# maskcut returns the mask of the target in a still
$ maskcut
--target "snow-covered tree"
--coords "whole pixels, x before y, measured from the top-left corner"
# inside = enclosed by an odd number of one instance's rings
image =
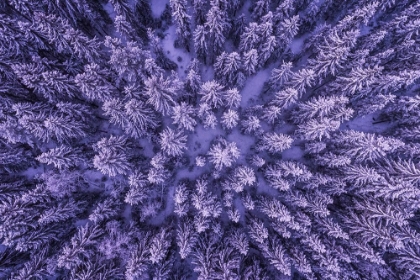
[[[287,88],[285,89],[275,93],[274,99],[271,102],[272,105],[278,106],[281,108],[287,108],[296,103],[300,96],[299,92],[296,89],[292,88]]]
[[[204,179],[198,179],[196,182],[196,186],[197,190],[191,197],[192,205],[198,212],[202,217],[207,218],[211,217],[215,218],[219,217],[222,211],[222,205],[218,200],[217,196],[212,193],[212,192],[208,190],[208,185]]]
[[[137,171],[136,171],[129,175],[129,189],[127,193],[126,194],[124,201],[129,204],[132,205],[136,205],[146,200],[148,196],[148,191],[147,187],[148,181],[146,176],[143,172]]]
[[[256,49],[252,49],[247,52],[243,54],[242,62],[243,68],[245,72],[247,75],[251,75],[255,73],[257,71],[258,67],[259,57],[258,52]]]
[[[326,138],[330,138],[332,133],[338,129],[340,125],[340,121],[333,120],[326,118],[322,118],[318,120],[316,119],[312,119],[305,123],[298,126],[297,134],[301,136],[304,140],[320,140],[325,137]]]
[[[207,37],[207,33],[206,29],[204,25],[197,25],[194,31],[193,37],[194,39],[194,47],[198,58],[203,60],[204,62],[206,61],[208,56],[207,53],[209,48],[208,43],[206,37]]]
[[[151,238],[150,248],[149,252],[150,252],[149,260],[154,264],[159,263],[164,259],[168,252],[168,250],[171,244],[170,236],[166,229],[161,229],[156,235]]]
[[[297,123],[302,123],[311,119],[316,118],[322,118],[326,117],[333,118],[337,120],[349,119],[351,115],[345,114],[347,111],[343,109],[349,101],[349,99],[343,96],[336,96],[326,97],[321,96],[310,99],[308,102],[298,104],[298,108],[293,114],[293,120]]]
[[[235,142],[227,142],[227,141],[222,139],[222,140],[214,144],[210,149],[208,153],[210,161],[214,164],[217,170],[221,170],[224,167],[228,167],[232,166],[233,162],[239,157],[240,153],[237,147]]]
[[[186,222],[182,222],[178,227],[177,232],[177,239],[176,237],[178,248],[179,246],[179,252],[181,259],[184,259],[188,257],[193,251],[194,246],[197,238],[196,233],[195,233],[193,228],[190,223],[187,221]]]
[[[227,54],[224,52],[217,57],[214,65],[216,78],[224,83],[222,84],[238,85],[240,72],[242,69],[242,63],[240,55],[236,52],[234,52]]]
[[[208,41],[210,52],[216,56],[222,52],[224,44],[226,40],[226,36],[230,27],[230,24],[228,20],[228,16],[225,10],[221,9],[217,2],[211,2],[211,6],[207,13],[206,18],[205,27],[207,31],[206,38],[207,43]]]
[[[229,109],[229,110],[225,112],[222,116],[221,124],[227,129],[231,129],[237,125],[239,120],[239,117],[237,112],[233,110]]]
[[[97,224],[110,219],[110,218],[115,217],[118,213],[118,202],[117,202],[113,200],[115,199],[109,198],[102,202],[98,203],[96,207],[89,216],[89,220],[90,220],[96,224]]]
[[[220,106],[224,104],[223,99],[224,87],[217,82],[215,81],[208,81],[210,82],[205,82],[201,87],[201,91],[200,89],[199,95],[202,95],[202,99],[205,103],[214,108],[218,108]]]
[[[91,249],[86,248],[96,243],[97,239],[103,234],[103,230],[97,225],[86,224],[85,226],[79,228],[76,234],[71,239],[71,243],[67,245],[63,248],[62,252],[59,256],[58,261],[58,267],[70,269],[82,263],[83,259],[89,256],[91,252]]]
[[[383,157],[399,148],[405,146],[404,142],[394,138],[381,136],[370,133],[365,133],[352,130],[349,130],[338,133],[331,141],[336,144],[339,148],[340,153],[348,156],[354,160],[358,162],[374,161],[375,160]]]
[[[234,108],[239,106],[241,101],[241,96],[239,92],[236,88],[232,88],[225,91],[223,96],[225,105],[231,108],[233,107]]]
[[[190,105],[184,102],[180,102],[182,103],[176,105],[173,109],[173,123],[177,125],[180,129],[184,129],[188,130],[193,131],[196,124],[195,120],[192,116],[195,112],[194,108]]]
[[[276,36],[280,38],[282,46],[287,46],[291,41],[297,34],[299,29],[300,24],[300,20],[299,15],[295,15],[295,16],[288,18],[286,18],[280,22],[279,26],[276,32]]]
[[[125,122],[123,125],[125,132],[129,135],[135,138],[139,138],[145,134],[148,129],[154,129],[158,126],[159,122],[156,115],[156,112],[151,108],[141,101],[136,99],[131,99],[124,105],[125,115]]]
[[[160,134],[160,138],[159,142],[162,148],[162,149],[167,155],[172,156],[178,156],[182,155],[187,148],[186,143],[187,139],[187,135],[183,135],[182,131],[175,131],[169,128],[167,128],[161,133]]]
[[[184,47],[189,51],[189,38],[191,34],[190,25],[189,26],[190,20],[190,16],[187,12],[187,1],[185,0],[170,0],[170,4],[172,12],[173,17],[177,25],[176,33],[177,33],[179,45],[183,46]]]
[[[255,173],[250,167],[246,166],[240,166],[234,170],[232,178],[230,180],[229,184],[232,189],[237,192],[241,192],[245,187],[253,186],[256,182],[256,178]]]
[[[310,87],[314,84],[315,76],[315,71],[311,69],[302,69],[297,72],[292,73],[291,76],[290,80],[287,84],[297,90],[300,94],[302,94],[306,92],[306,87]]]
[[[78,86],[85,97],[89,100],[97,100],[101,101],[108,100],[114,90],[107,78],[109,74],[105,69],[101,69],[98,64],[93,63],[84,66],[84,73],[76,75],[75,80],[76,85]]]
[[[59,142],[66,142],[73,138],[74,139],[81,138],[86,136],[85,127],[81,122],[74,119],[68,116],[63,116],[53,115],[48,117],[44,120],[45,134],[45,139],[51,139],[51,138],[55,139]]]
[[[51,149],[47,152],[45,152],[38,156],[36,159],[42,163],[51,164],[58,169],[67,168],[77,165],[81,160],[80,156],[76,154],[76,151],[69,147],[64,145],[59,146],[59,147]]]
[[[262,130],[260,121],[258,117],[256,116],[250,116],[241,122],[242,130],[247,134],[257,134],[255,135],[261,134]]]
[[[283,85],[284,83],[288,82],[291,77],[293,72],[291,70],[292,66],[293,66],[291,62],[283,62],[281,66],[272,70],[271,75],[269,80],[269,84],[272,89],[277,90],[279,86]]]
[[[165,115],[171,111],[171,107],[175,104],[175,99],[177,95],[177,91],[179,88],[175,82],[169,79],[165,79],[162,74],[159,76],[153,76],[145,81],[146,89],[145,94],[148,98],[147,103],[153,105],[156,111],[160,112]]]
[[[125,273],[125,277],[130,280],[134,280],[147,274],[148,268],[150,264],[149,258],[150,254],[149,249],[150,239],[150,235],[140,237],[138,242],[131,248],[130,256],[127,263],[127,268]]]
[[[115,176],[119,174],[126,175],[131,169],[131,165],[128,160],[128,156],[126,152],[127,139],[123,137],[112,136],[108,138],[104,138],[97,142],[96,147],[98,154],[94,156],[93,162],[94,166],[102,172],[107,175],[111,176]]]
[[[262,136],[262,137],[260,142],[258,146],[258,149],[263,151],[267,151],[270,153],[280,153],[289,148],[290,148],[293,141],[293,139],[287,135],[275,133],[267,133]]]

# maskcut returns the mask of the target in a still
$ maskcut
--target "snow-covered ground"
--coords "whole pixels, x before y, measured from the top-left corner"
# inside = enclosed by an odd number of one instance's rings
[[[152,0],[151,2],[150,0],[151,9],[154,17],[157,18],[161,15],[165,8],[166,4],[169,4],[169,0]]]
[[[257,101],[264,85],[264,84],[269,78],[273,67],[271,67],[260,71],[254,75],[248,78],[243,89],[240,92],[241,96],[242,96],[240,104],[242,108],[245,108],[252,104],[251,100]]]
[[[171,60],[175,62],[178,66],[177,73],[181,79],[185,78],[186,74],[186,70],[190,63],[192,59],[191,55],[183,49],[177,48],[174,47],[174,42],[176,38],[176,27],[173,25],[165,31],[165,37],[162,41],[162,45],[165,55]]]

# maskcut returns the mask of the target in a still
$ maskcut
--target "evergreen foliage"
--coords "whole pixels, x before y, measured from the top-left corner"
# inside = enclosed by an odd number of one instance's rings
[[[339,1],[327,0],[91,0],[2,0],[0,9],[0,279],[250,279],[420,279],[420,273],[420,65],[420,3],[412,0]]]

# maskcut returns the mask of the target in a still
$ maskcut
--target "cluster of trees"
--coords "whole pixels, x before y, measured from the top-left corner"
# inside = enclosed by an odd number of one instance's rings
[[[420,66],[420,4],[413,0],[340,1],[302,0],[169,0],[161,16],[152,15],[152,0],[76,0],[58,1],[4,0],[0,7],[0,279],[364,279],[416,279],[420,277],[420,100],[419,96]],[[173,45],[192,59],[186,70],[170,60],[162,39],[171,25],[176,29]],[[261,70],[270,74],[261,91],[248,87],[247,79]]]

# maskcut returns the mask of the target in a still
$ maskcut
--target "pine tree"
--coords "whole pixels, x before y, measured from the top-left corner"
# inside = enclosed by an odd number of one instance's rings
[[[136,171],[129,175],[129,189],[127,193],[126,194],[124,201],[129,204],[132,205],[136,205],[142,202],[147,199],[147,182],[148,184],[147,177],[143,173],[139,171]]]
[[[202,81],[201,82],[201,77],[197,71],[196,69],[191,68],[188,73],[185,82],[185,87],[186,91],[190,93],[194,96],[198,93],[201,87]]]
[[[257,1],[256,2],[254,8],[253,6],[252,17],[254,21],[258,20],[269,11],[269,7],[270,1],[268,0],[259,0]]]
[[[269,263],[275,267],[278,271],[287,276],[291,276],[291,267],[290,260],[285,250],[282,245],[280,240],[273,238],[274,239],[269,239],[269,242],[267,246],[262,246],[264,256],[268,259]]]
[[[275,94],[274,98],[271,102],[270,104],[277,106],[281,108],[287,108],[296,103],[298,99],[301,95],[298,91],[293,88],[287,88],[284,90],[282,90],[276,93]]]
[[[229,109],[229,110],[225,112],[222,116],[221,124],[227,129],[231,129],[237,125],[239,120],[239,117],[236,111]]]
[[[194,39],[194,47],[198,58],[205,62],[206,62],[208,58],[207,53],[209,48],[207,40],[207,33],[206,29],[204,25],[197,25],[194,31],[193,37]]]
[[[187,13],[187,1],[183,0],[170,0],[170,2],[173,18],[174,18],[177,25],[176,33],[177,33],[178,38],[177,38],[180,45],[185,47],[189,53],[189,38],[191,34],[191,32],[189,24],[190,20],[190,16]]]
[[[238,84],[238,80],[240,72],[242,68],[241,59],[240,55],[238,53],[234,52],[227,54],[224,52],[216,58],[216,62],[214,66],[217,78],[225,84],[236,85]]]
[[[51,149],[47,152],[43,153],[36,158],[36,159],[42,163],[55,165],[54,166],[59,169],[65,168],[66,169],[76,165],[81,161],[80,157],[76,154],[77,150],[76,151],[68,146],[62,145],[58,147],[57,148]]]
[[[218,253],[216,259],[216,278],[221,279],[237,279],[239,276],[240,258],[236,251],[230,247],[224,246]]]
[[[203,218],[207,218],[211,217],[216,218],[220,216],[222,211],[222,206],[218,200],[217,196],[210,192],[207,187],[207,183],[202,179],[196,180],[196,188],[198,189],[191,197],[192,204],[193,206]]]
[[[104,43],[106,47],[110,48],[112,53],[109,62],[113,70],[118,74],[117,85],[124,79],[131,83],[135,83],[140,80],[146,79],[145,66],[145,62],[147,58],[150,58],[150,52],[143,49],[141,47],[138,43],[133,41],[129,41],[124,45],[119,38],[113,38],[106,36]]]
[[[141,101],[136,99],[131,99],[124,105],[125,113],[125,122],[123,125],[125,132],[135,138],[140,138],[146,134],[147,130],[151,130],[155,129],[159,125],[159,121],[157,119],[156,112],[151,108]]]
[[[71,139],[79,139],[86,136],[84,124],[71,118],[72,117],[65,116],[51,115],[46,118],[43,124],[45,128],[45,140],[51,139],[51,138],[55,139],[59,142],[67,142]]]
[[[234,43],[235,47],[238,47],[240,43],[240,36],[244,33],[246,25],[246,18],[244,14],[243,13],[238,16],[235,19],[232,24],[231,35],[232,36],[230,36]]]
[[[150,264],[149,258],[150,254],[148,249],[150,240],[150,236],[146,235],[147,236],[140,236],[139,241],[133,246],[127,265],[127,269],[125,273],[125,277],[130,280],[134,280],[147,274],[148,268]]]
[[[109,73],[105,70],[100,68],[100,66],[94,63],[84,66],[84,73],[76,75],[74,80],[76,84],[80,89],[84,96],[89,100],[95,100],[104,101],[110,99],[111,95],[114,90],[111,85],[107,79]]]
[[[259,64],[261,65],[265,65],[270,59],[271,58],[276,56],[275,52],[278,48],[278,44],[275,36],[269,36],[262,45],[261,48],[259,58]]]
[[[42,250],[37,254],[30,260],[28,262],[24,263],[24,267],[17,272],[12,274],[12,277],[9,279],[17,280],[21,280],[33,278],[45,278],[51,276],[51,274],[48,270],[47,268],[48,264],[48,259],[46,258],[47,250],[43,249],[45,250]]]
[[[340,123],[341,122],[333,120],[326,118],[322,118],[318,120],[316,119],[312,119],[305,123],[298,126],[297,134],[301,136],[304,140],[317,140],[321,141],[322,138],[330,138],[333,132],[339,129]]]
[[[315,78],[315,74],[314,70],[310,69],[302,69],[295,73],[292,73],[291,78],[288,84],[290,86],[291,86],[299,92],[299,94],[302,94],[306,92],[306,87],[311,87],[314,83]]]
[[[209,10],[206,17],[205,27],[207,31],[206,38],[207,42],[210,44],[209,48],[210,52],[213,56],[211,58],[212,60],[218,55],[222,52],[224,44],[226,40],[226,35],[230,27],[230,25],[228,21],[228,17],[226,11],[220,8],[217,2],[212,2]]]
[[[293,139],[287,135],[274,133],[268,133],[264,134],[259,145],[257,149],[262,150],[268,151],[270,153],[280,153],[289,148],[290,148],[293,141]]]
[[[258,49],[260,40],[258,36],[257,27],[258,29],[258,24],[254,22],[251,22],[247,28],[246,26],[244,33],[241,34],[239,48],[244,54],[252,49]]]
[[[163,77],[163,75],[158,76],[153,76],[145,81],[146,89],[145,94],[148,98],[147,103],[153,105],[156,111],[160,112],[166,116],[170,111],[171,106],[175,105],[175,98],[177,94],[177,90],[179,90],[178,86],[172,81]]]
[[[84,258],[88,258],[90,254],[89,250],[87,247],[96,243],[96,240],[103,234],[103,230],[98,227],[100,226],[94,226],[87,224],[84,227],[80,227],[75,235],[71,239],[71,244],[66,245],[63,249],[62,254],[59,255],[57,266],[70,269],[82,263]]]
[[[256,49],[252,49],[243,54],[242,62],[243,68],[245,72],[247,75],[251,75],[255,73],[257,71],[258,67],[258,62],[260,61],[258,53]]]
[[[179,184],[176,189],[174,197],[174,212],[180,217],[187,215],[189,208],[188,197],[189,199],[189,193],[187,189],[186,188],[185,184]]]
[[[156,235],[151,238],[150,248],[149,251],[150,253],[149,260],[154,264],[162,262],[165,257],[168,253],[169,248],[171,244],[170,241],[170,236],[168,232],[164,229],[161,229]]]
[[[285,83],[288,82],[291,77],[293,72],[291,70],[292,66],[292,62],[283,62],[281,66],[272,70],[271,75],[269,80],[269,84],[271,89],[276,90]]]
[[[256,178],[255,173],[250,167],[246,166],[241,166],[239,167],[238,167],[234,170],[233,175],[230,181],[230,186],[234,191],[239,192],[243,191],[244,188],[247,187],[253,186],[256,182]]]
[[[298,108],[293,114],[292,119],[297,123],[302,123],[310,120],[314,118],[322,118],[327,117],[341,120],[341,117],[343,117],[343,108],[349,101],[349,99],[343,96],[336,96],[326,97],[320,96],[311,99],[307,102],[298,104]]]
[[[214,241],[209,238],[206,239],[202,238],[198,240],[198,245],[195,249],[193,253],[193,258],[192,263],[194,266],[193,270],[199,274],[198,279],[201,280],[207,279],[216,278],[217,275],[215,270],[214,263],[216,260],[216,250],[217,246]]]
[[[100,153],[94,156],[93,162],[94,166],[106,175],[113,176],[120,174],[127,175],[131,168],[126,151],[127,140],[123,137],[118,137],[112,136],[108,138],[104,138],[97,142],[96,150]]]
[[[214,164],[217,170],[221,170],[224,167],[230,167],[233,163],[239,156],[240,153],[237,147],[235,142],[230,142],[230,143],[225,140],[222,140],[214,145],[213,144],[208,153],[210,161]]]
[[[223,96],[225,105],[228,107],[233,108],[231,107],[235,108],[239,106],[241,101],[241,96],[239,92],[236,88],[232,88],[225,91]]]
[[[101,202],[97,203],[97,204],[95,208],[89,216],[89,220],[93,222],[94,224],[98,224],[104,221],[106,221],[113,217],[115,217],[118,213],[118,203],[113,200],[115,199],[109,198]]]
[[[202,95],[202,100],[210,106],[214,108],[216,108],[222,105],[223,105],[223,101],[222,96],[224,91],[222,85],[215,81],[204,82],[198,95]]]
[[[346,155],[358,162],[374,161],[375,160],[383,157],[399,148],[404,146],[404,142],[394,138],[388,137],[384,137],[370,133],[366,133],[350,130],[338,133],[331,141],[337,145],[342,154]]]
[[[177,244],[179,248],[179,252],[181,259],[184,259],[188,257],[193,251],[197,238],[196,234],[193,230],[193,228],[188,221],[180,223],[177,230]]]
[[[249,117],[242,121],[241,124],[243,132],[247,134],[254,134],[258,135],[262,133],[262,130],[259,118],[258,118],[255,116],[249,116]]]
[[[45,225],[53,223],[62,222],[72,218],[76,217],[76,215],[84,210],[85,206],[81,203],[76,202],[72,200],[63,203],[59,203],[57,206],[49,208],[49,209],[43,212],[38,220],[38,224]]]
[[[364,69],[358,68],[354,69],[349,73],[348,77],[341,77],[337,78],[337,82],[333,86],[340,84],[340,89],[342,90],[350,96],[354,96],[357,93],[363,89],[363,91],[358,96],[364,95],[365,88],[369,88],[371,84],[372,84],[376,81],[377,77],[381,74],[382,68],[376,66],[371,69]]]
[[[295,16],[288,18],[283,19],[281,23],[280,22],[279,27],[276,32],[276,36],[280,38],[281,44],[283,48],[288,45],[297,34],[299,29],[300,24],[300,20],[299,15],[295,15]]]
[[[206,19],[206,11],[208,11],[208,4],[206,1],[202,0],[193,0],[194,19],[196,24],[198,25],[202,25],[205,23]]]
[[[187,136],[183,135],[181,131],[174,131],[170,128],[166,128],[160,135],[160,144],[162,148],[162,149],[167,155],[172,156],[179,156],[183,154],[183,150],[187,150],[186,142],[187,140]]]
[[[177,125],[180,129],[184,129],[188,130],[193,131],[195,126],[197,123],[193,117],[191,115],[195,113],[195,112],[194,108],[190,105],[184,102],[180,102],[182,103],[176,105],[173,109],[173,123]]]

